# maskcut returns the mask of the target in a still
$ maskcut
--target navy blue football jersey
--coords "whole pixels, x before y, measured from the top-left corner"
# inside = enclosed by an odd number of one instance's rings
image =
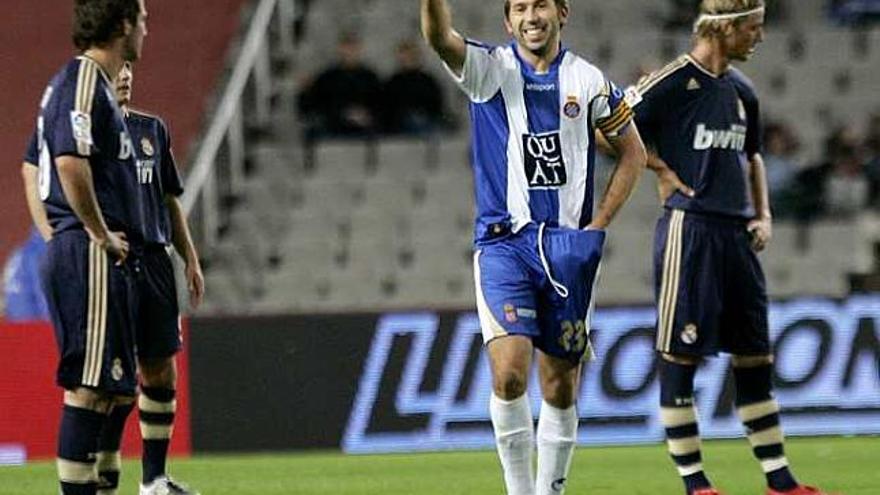
[[[36,131],[25,160],[39,166],[39,194],[46,207],[49,221],[55,233],[84,227],[66,200],[55,165],[55,160],[62,156],[71,156],[87,159],[90,166],[95,191],[99,206],[109,228],[114,231],[124,231],[131,242],[142,242],[144,230],[142,195],[137,174],[136,161],[131,139],[121,111],[116,102],[111,80],[97,62],[85,56],[80,56],[66,64],[51,80],[42,97]]]
[[[164,201],[166,195],[180,196],[183,192],[183,188],[172,153],[170,136],[164,122],[158,117],[139,111],[130,109],[125,118],[134,146],[137,159],[138,178],[142,188],[143,194],[145,239],[147,243],[170,244],[172,239],[170,216]]]
[[[750,157],[761,152],[761,124],[758,99],[751,83],[739,70],[732,68],[719,76],[710,73],[689,56],[684,55],[663,69],[648,76],[626,91],[627,100],[635,112],[637,125],[646,145],[655,151],[683,181],[696,192],[692,199],[676,191],[665,203],[666,208],[752,219],[755,213],[749,178]]]

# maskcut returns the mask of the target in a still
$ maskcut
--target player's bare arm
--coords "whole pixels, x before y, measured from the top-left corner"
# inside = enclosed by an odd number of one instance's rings
[[[185,272],[191,305],[194,309],[199,306],[204,294],[204,278],[197,251],[194,244],[183,208],[178,198],[171,195],[165,195],[165,203],[168,209],[172,227],[172,241],[175,248],[184,260],[185,264]]]
[[[39,198],[38,185],[38,179],[39,169],[37,165],[25,161],[22,165],[22,176],[23,180],[27,206],[33,222],[43,239],[48,242],[52,237],[53,231],[49,223],[46,211],[42,202]]]
[[[110,231],[100,210],[96,195],[90,166],[87,160],[71,156],[63,156],[56,159],[56,165],[61,185],[65,196],[72,209],[83,224],[86,230],[95,242],[121,262],[128,256],[129,246],[124,234]]]
[[[756,153],[750,157],[750,170],[749,177],[752,194],[755,207],[756,217],[748,223],[747,228],[752,237],[752,248],[756,251],[761,251],[766,247],[772,236],[772,216],[769,201],[769,195],[766,176],[766,170],[761,153]]]
[[[630,124],[628,128],[619,135],[606,137],[617,159],[614,171],[599,206],[598,211],[593,220],[587,228],[603,229],[608,226],[616,214],[632,193],[645,166],[646,160],[646,154],[645,149],[635,124]]]
[[[424,38],[440,57],[456,74],[461,75],[466,57],[466,45],[463,37],[452,28],[452,20],[450,8],[446,0],[421,0],[421,29]]]
[[[689,197],[693,197],[695,193],[693,189],[684,183],[672,169],[653,151],[649,150],[647,154],[647,168],[653,171],[657,176],[657,186],[660,203],[664,204],[669,197],[677,191]]]

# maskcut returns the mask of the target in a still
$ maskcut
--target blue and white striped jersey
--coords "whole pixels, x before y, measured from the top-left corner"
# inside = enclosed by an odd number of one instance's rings
[[[468,39],[466,58],[461,75],[449,72],[469,98],[472,124],[472,153],[477,211],[475,238],[478,245],[505,232],[517,232],[530,222],[544,223],[552,227],[584,228],[592,219],[595,150],[594,129],[598,128],[609,136],[617,136],[632,122],[632,112],[624,101],[624,94],[603,76],[601,71],[580,57],[563,48],[546,73],[539,73],[519,56],[515,44],[493,48]]]

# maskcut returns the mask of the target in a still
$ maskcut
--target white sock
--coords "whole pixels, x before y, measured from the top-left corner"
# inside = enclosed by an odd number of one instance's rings
[[[538,453],[536,495],[555,495],[564,493],[565,486],[577,438],[578,418],[575,405],[565,409],[559,409],[543,401],[541,409],[537,432],[537,449]]]
[[[534,478],[532,466],[534,435],[533,420],[528,399],[526,394],[511,401],[505,401],[499,398],[493,393],[490,399],[490,412],[495,435],[498,454],[502,465],[508,495],[534,495]]]

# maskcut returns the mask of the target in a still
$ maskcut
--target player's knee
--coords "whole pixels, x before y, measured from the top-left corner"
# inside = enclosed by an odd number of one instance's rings
[[[499,371],[495,373],[494,386],[494,391],[496,395],[503,400],[513,400],[523,395],[526,390],[526,381],[525,374],[513,369]]]
[[[561,409],[566,409],[572,406],[575,400],[575,384],[568,380],[562,377],[555,377],[544,381],[542,388],[544,399],[547,403],[556,408]]]
[[[750,368],[771,365],[773,362],[773,355],[750,356],[734,355],[732,357],[732,363],[734,367],[741,368]]]
[[[175,362],[173,356],[168,358],[148,359],[143,359],[139,360],[139,366],[143,385],[148,387],[165,388],[171,389],[175,388],[177,376]]]
[[[63,400],[65,405],[77,408],[84,409],[104,414],[109,413],[114,401],[114,397],[105,393],[95,390],[83,387],[79,387],[75,389],[65,391]]]

